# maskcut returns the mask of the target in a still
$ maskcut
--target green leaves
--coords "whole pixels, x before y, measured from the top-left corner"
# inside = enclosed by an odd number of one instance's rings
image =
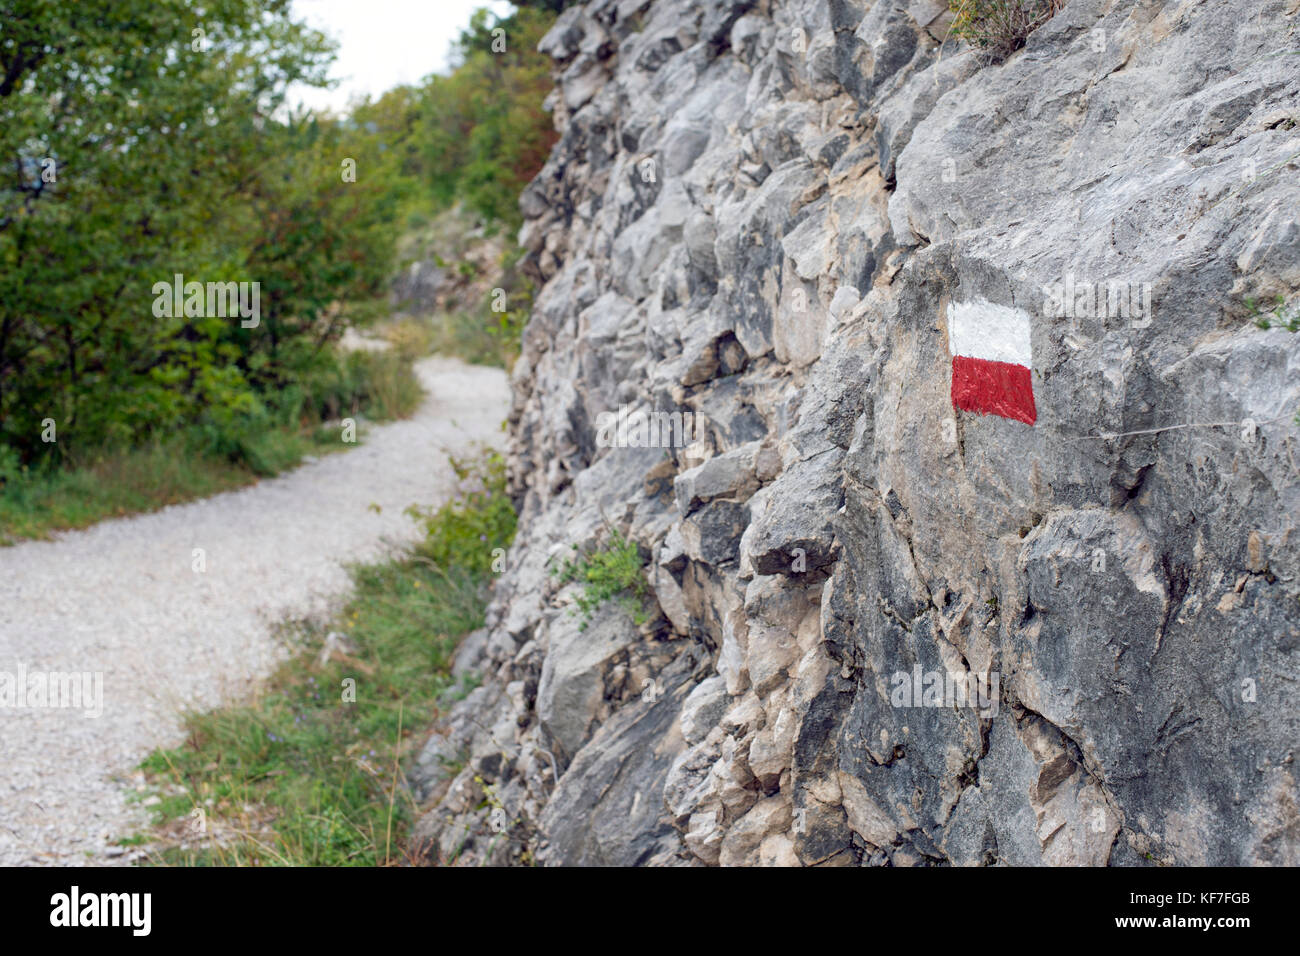
[[[1273,328],[1282,328],[1294,333],[1300,330],[1300,300],[1288,308],[1286,296],[1279,294],[1273,298],[1271,308],[1263,307],[1256,297],[1245,297],[1244,303],[1248,312],[1259,329],[1266,330]]]
[[[460,491],[455,499],[432,511],[408,509],[408,513],[422,522],[427,537],[417,551],[445,573],[459,572],[480,575],[502,570],[504,553],[515,536],[516,514],[506,488],[505,460],[499,452],[485,450],[479,457],[467,459],[448,458],[457,477]]]
[[[560,584],[579,583],[584,586],[576,596],[577,608],[581,615],[584,629],[594,612],[606,601],[617,597],[636,623],[643,624],[646,618],[644,599],[649,590],[644,574],[645,563],[636,544],[617,530],[612,530],[606,545],[587,554],[568,559],[554,573]]]
[[[494,19],[485,11],[479,11],[457,45],[459,65],[451,76],[431,78],[420,91],[414,134],[421,146],[425,174],[437,202],[444,207],[460,201],[492,223],[515,229],[521,223],[517,202],[524,187],[540,171],[557,136],[543,103],[551,88],[549,60],[535,49],[553,20],[552,14],[524,8],[504,19]]]
[[[287,224],[303,233],[301,241],[278,259],[260,258],[262,216],[289,207],[328,223],[356,211],[346,203],[328,204],[326,187],[338,182],[335,157],[308,156],[284,124],[269,120],[291,81],[319,79],[331,50],[322,36],[292,21],[282,0],[213,0],[202,7],[178,0],[0,0],[0,395],[0,441],[30,460],[108,444],[135,443],[199,418],[211,407],[248,407],[257,387],[294,376],[282,363],[271,375],[255,356],[270,351],[274,362],[304,354],[285,343],[314,324],[323,302],[347,294],[356,268],[328,269],[340,256],[315,249],[302,217]],[[300,272],[317,277],[310,295],[291,282],[270,309],[302,319],[276,339],[241,328],[237,318],[159,319],[152,314],[152,286],[179,273],[200,281],[269,281]],[[42,443],[40,421],[47,416],[59,421],[59,443]],[[294,168],[287,187],[264,179],[271,171]]]
[[[0,0],[0,443],[32,464],[158,440],[195,423],[247,414],[309,374],[315,359],[354,320],[365,321],[385,292],[404,220],[462,202],[494,228],[518,226],[518,194],[543,165],[556,135],[542,104],[550,89],[549,62],[535,47],[553,19],[553,2],[500,19],[483,12],[462,36],[455,73],[392,91],[340,118],[286,115],[282,107],[290,83],[321,81],[332,52],[326,38],[296,21],[283,0],[65,0]],[[258,283],[260,320],[246,327],[238,317],[153,315],[153,287],[179,274],[185,281]],[[493,335],[513,341],[526,315],[514,284],[507,283],[513,311],[476,317],[478,336],[496,353]],[[42,421],[57,420],[58,443],[42,442]]]

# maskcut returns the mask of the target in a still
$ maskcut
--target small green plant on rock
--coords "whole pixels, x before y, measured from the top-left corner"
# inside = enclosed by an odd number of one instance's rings
[[[584,555],[580,554],[565,560],[561,567],[553,571],[560,584],[578,582],[585,585],[576,597],[577,609],[583,618],[582,626],[584,630],[595,611],[607,600],[618,598],[638,626],[647,620],[644,599],[649,589],[644,576],[644,563],[636,543],[615,529],[610,535],[606,546]],[[578,553],[578,545],[573,545],[574,551]]]
[[[1284,295],[1276,295],[1272,309],[1265,309],[1255,297],[1247,297],[1244,301],[1245,305],[1258,328],[1266,330],[1276,327],[1281,328],[1293,333],[1300,331],[1300,302],[1293,303],[1289,308]]]
[[[1292,333],[1300,332],[1300,299],[1288,306],[1284,295],[1279,294],[1274,297],[1272,309],[1267,309],[1261,305],[1257,297],[1247,296],[1243,301],[1248,313],[1258,328],[1266,331],[1275,328],[1283,329]],[[1300,410],[1298,410],[1293,421],[1300,426]]]
[[[951,35],[968,42],[981,49],[992,62],[999,62],[1023,46],[1029,34],[1042,25],[1064,6],[1064,0],[949,0],[949,9],[955,15],[949,30]]]

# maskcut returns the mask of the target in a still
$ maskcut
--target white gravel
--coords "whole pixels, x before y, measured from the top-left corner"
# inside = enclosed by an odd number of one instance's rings
[[[49,540],[0,549],[0,673],[103,672],[103,714],[93,719],[76,710],[0,706],[0,865],[112,863],[110,843],[132,832],[144,816],[123,800],[135,767],[152,748],[182,740],[180,713],[185,708],[203,709],[244,693],[273,667],[280,653],[272,632],[277,621],[320,615],[349,590],[346,562],[375,560],[393,545],[414,539],[414,525],[401,511],[414,502],[425,506],[443,499],[454,485],[445,454],[478,441],[499,445],[509,400],[505,373],[435,357],[416,365],[429,396],[412,420],[372,427],[357,447],[241,490],[145,515],[110,521]],[[195,548],[205,549],[206,571],[193,570]]]

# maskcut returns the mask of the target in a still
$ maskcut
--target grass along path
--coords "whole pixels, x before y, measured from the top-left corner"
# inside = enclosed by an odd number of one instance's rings
[[[133,448],[105,450],[78,465],[31,472],[0,460],[0,547],[26,539],[47,539],[53,531],[84,528],[108,518],[145,513],[253,484],[266,477],[276,476],[316,457],[357,447],[343,440],[341,423],[321,421],[320,407],[332,409],[336,419],[355,415],[375,424],[409,417],[419,406],[423,393],[409,357],[393,353],[352,353],[341,360],[339,381],[317,382],[318,394],[303,398],[238,435],[217,435],[196,426],[164,442]]]
[[[121,859],[116,841],[148,822],[140,808],[127,805],[124,794],[139,763],[159,746],[173,746],[185,740],[184,713],[202,713],[230,700],[243,699],[284,660],[275,632],[280,621],[320,618],[350,592],[347,564],[378,561],[424,537],[403,510],[412,503],[437,503],[453,493],[456,477],[447,463],[447,451],[500,440],[509,387],[504,372],[431,357],[414,366],[429,396],[410,419],[375,427],[357,448],[239,490],[133,517],[110,520],[45,541],[28,541],[0,550],[0,664],[5,670],[103,674],[103,715],[90,720],[79,711],[50,708],[6,709],[0,716],[0,764],[8,770],[0,791],[0,865]]]
[[[404,838],[418,811],[405,784],[405,762],[439,709],[470,689],[456,686],[448,671],[460,636],[483,625],[493,548],[507,548],[514,531],[514,515],[504,488],[504,462],[495,454],[461,473],[466,495],[425,517],[426,537],[407,555],[383,563],[354,567],[355,595],[331,625],[294,628],[295,653],[250,700],[189,717],[185,744],[153,753],[144,763],[156,827],[137,838],[150,841],[149,862],[178,865],[380,865],[411,861]]]

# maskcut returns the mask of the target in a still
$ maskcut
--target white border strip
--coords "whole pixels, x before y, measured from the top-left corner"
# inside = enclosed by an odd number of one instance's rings
[[[950,303],[948,309],[948,333],[951,355],[1016,364],[1031,368],[1030,315],[1025,311],[980,299],[972,302]]]

